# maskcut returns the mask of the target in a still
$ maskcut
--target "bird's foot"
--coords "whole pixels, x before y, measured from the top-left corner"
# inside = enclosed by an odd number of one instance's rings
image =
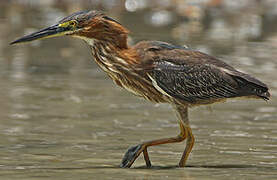
[[[130,168],[139,155],[142,153],[145,148],[142,144],[138,144],[140,145],[133,146],[128,149],[124,156],[120,165],[121,168]]]

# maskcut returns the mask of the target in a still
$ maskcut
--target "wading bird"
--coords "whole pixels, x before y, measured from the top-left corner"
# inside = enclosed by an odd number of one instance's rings
[[[101,12],[97,11],[81,11],[73,14],[63,19],[54,25],[18,39],[10,44],[14,44],[46,38],[66,35],[82,39],[89,45],[93,57],[96,62],[109,76],[117,85],[125,89],[138,96],[155,103],[170,103],[176,111],[179,119],[180,133],[176,137],[166,138],[145,142],[129,148],[123,157],[120,167],[130,167],[141,153],[143,153],[147,167],[152,166],[147,151],[148,147],[162,144],[180,142],[186,140],[186,146],[179,163],[179,167],[184,167],[187,159],[194,145],[194,137],[191,130],[188,117],[188,107],[209,104],[217,102],[224,101],[228,98],[244,97],[257,98],[268,100],[270,96],[268,88],[265,84],[251,76],[241,72],[214,57],[192,49],[163,42],[157,41],[142,41],[133,46],[128,46],[127,42],[128,30],[115,20]]]

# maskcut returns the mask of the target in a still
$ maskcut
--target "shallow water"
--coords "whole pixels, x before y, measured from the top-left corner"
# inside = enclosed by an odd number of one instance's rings
[[[16,37],[49,24],[49,20],[69,14],[70,7],[49,7],[44,4],[33,5],[29,4],[3,3],[1,12],[0,41],[0,172],[1,179],[224,179],[277,179],[277,105],[276,100],[277,90],[276,61],[277,33],[266,34],[266,38],[262,38],[256,41],[226,41],[206,40],[212,38],[206,34],[198,34],[194,39],[174,39],[171,30],[183,22],[182,19],[165,27],[159,27],[148,25],[146,29],[143,24],[134,25],[134,17],[138,22],[144,18],[139,16],[141,12],[126,13],[123,9],[116,12],[109,10],[116,17],[134,32],[131,37],[134,42],[140,39],[149,39],[152,34],[154,39],[168,40],[180,44],[188,43],[197,48],[220,57],[230,64],[257,77],[269,85],[272,96],[271,100],[267,102],[260,100],[233,100],[226,103],[203,107],[194,108],[190,110],[190,119],[196,142],[193,151],[188,160],[186,169],[176,167],[184,148],[184,143],[165,145],[148,148],[153,166],[150,170],[146,168],[142,156],[135,162],[132,169],[120,169],[119,165],[122,157],[128,147],[146,140],[175,136],[178,132],[178,127],[175,115],[169,105],[164,104],[154,105],[144,100],[140,99],[117,87],[111,81],[93,62],[87,47],[82,41],[63,38],[40,41],[25,45],[9,46],[8,43]],[[55,15],[45,17],[45,6]],[[158,29],[162,29],[160,33],[155,33]]]

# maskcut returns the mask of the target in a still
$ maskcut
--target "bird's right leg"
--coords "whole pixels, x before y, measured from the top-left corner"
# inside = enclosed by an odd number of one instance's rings
[[[178,118],[180,119],[180,123],[182,123],[184,127],[186,135],[187,140],[186,141],[186,146],[182,156],[179,162],[179,166],[182,167],[184,167],[187,159],[189,155],[192,150],[195,140],[190,127],[189,122],[188,113],[188,109],[187,107],[176,103],[175,105],[175,109],[177,112]]]

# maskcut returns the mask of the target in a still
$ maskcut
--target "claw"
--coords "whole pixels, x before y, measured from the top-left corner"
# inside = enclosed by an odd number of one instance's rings
[[[143,150],[142,145],[135,145],[137,146],[133,146],[128,149],[124,156],[120,165],[121,168],[130,168],[133,163],[137,158]]]

